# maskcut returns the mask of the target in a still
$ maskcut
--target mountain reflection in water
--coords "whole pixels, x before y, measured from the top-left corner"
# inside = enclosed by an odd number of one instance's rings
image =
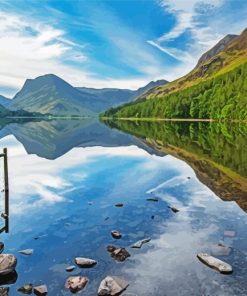
[[[233,188],[244,191],[235,180],[236,175],[244,183],[246,175],[245,156],[242,150],[245,141],[241,126],[233,135],[228,131],[219,129],[213,146],[213,136],[208,134],[206,126],[195,131],[196,125],[170,124],[127,123],[124,127],[111,122],[112,129],[101,123],[89,120],[56,120],[19,123],[15,122],[2,124],[0,146],[9,148],[10,203],[10,234],[1,233],[1,239],[5,244],[5,253],[14,253],[18,260],[17,270],[18,276],[8,283],[10,296],[16,296],[18,288],[27,282],[34,285],[47,284],[50,296],[71,295],[64,287],[65,280],[72,275],[86,275],[90,280],[83,294],[89,296],[95,296],[100,282],[107,275],[124,276],[129,282],[128,293],[145,296],[188,296],[195,295],[230,296],[247,294],[246,271],[246,253],[247,241],[246,237],[247,215],[238,206],[243,207],[239,197],[231,195],[227,203],[225,197],[217,192],[223,177],[232,179]],[[197,253],[204,252],[213,253],[212,247],[219,243],[232,247],[230,253],[219,257],[233,266],[234,273],[228,276],[220,274],[204,265],[196,258]],[[71,273],[66,272],[66,267],[73,264],[76,256],[88,257],[97,260],[98,264],[93,269],[83,269],[77,268]],[[110,244],[127,248],[131,256],[123,263],[116,262],[105,249]],[[131,249],[133,243],[148,236],[152,239],[140,249]],[[111,231],[116,229],[122,233],[122,237],[119,241],[112,238]],[[17,252],[24,249],[34,249],[33,255],[27,257]],[[179,213],[173,213],[167,206],[179,208]],[[119,201],[125,205],[121,208],[114,207]],[[211,147],[219,149],[210,156]],[[223,146],[228,157],[220,154]],[[146,201],[150,198],[158,198],[158,202]],[[232,189],[227,187],[223,193],[230,193]],[[188,131],[193,134],[195,138],[188,137]],[[227,236],[230,230],[232,237]],[[212,125],[211,131],[216,131]],[[204,128],[205,136],[201,134]],[[205,183],[210,178],[210,184]]]

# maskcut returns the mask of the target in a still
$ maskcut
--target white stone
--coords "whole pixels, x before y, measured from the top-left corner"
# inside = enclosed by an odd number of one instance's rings
[[[199,253],[197,256],[199,260],[210,267],[215,269],[220,272],[223,273],[228,274],[233,272],[231,265],[221,260],[209,255],[205,253]]]
[[[113,296],[118,295],[125,290],[128,286],[129,285],[127,281],[121,278],[114,276],[108,276],[103,280],[101,282],[98,291],[98,295],[101,296]]]

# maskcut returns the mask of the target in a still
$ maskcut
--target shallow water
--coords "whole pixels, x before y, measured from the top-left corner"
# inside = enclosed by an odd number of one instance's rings
[[[71,295],[63,286],[68,276],[81,274],[88,277],[90,281],[82,295],[96,295],[100,281],[107,275],[124,276],[129,282],[128,292],[143,296],[206,295],[220,296],[247,295],[246,269],[247,263],[247,239],[246,235],[247,215],[236,203],[224,201],[198,179],[194,171],[189,164],[170,155],[153,150],[132,136],[111,130],[98,123],[88,123],[83,131],[80,123],[52,123],[28,123],[24,125],[9,125],[3,129],[0,147],[8,147],[9,155],[10,199],[10,232],[1,234],[0,240],[5,242],[5,253],[14,253],[18,259],[17,271],[18,277],[15,283],[9,285],[11,295],[18,295],[17,288],[29,282],[35,285],[47,284],[50,295]],[[202,264],[195,255],[200,252],[211,252],[211,246],[220,242],[232,247],[230,255],[218,257],[233,265],[234,272],[230,275],[223,275]],[[98,261],[97,265],[90,269],[77,269],[70,274],[65,271],[66,266],[71,265],[77,256],[89,257]],[[107,253],[106,248],[110,244],[126,247],[132,256],[124,262],[119,264]],[[129,248],[133,243],[148,236],[152,239],[140,249]],[[122,239],[116,240],[110,236],[113,229],[119,230],[123,235]],[[17,251],[30,248],[35,250],[32,256],[21,255]],[[224,236],[224,230],[235,230],[235,237]],[[173,206],[180,210],[176,215],[167,206]],[[146,201],[150,197],[159,197],[159,202]],[[125,207],[119,208],[115,207],[116,202],[123,202]],[[32,128],[37,131],[36,135],[27,132]],[[48,146],[44,141],[49,136]]]

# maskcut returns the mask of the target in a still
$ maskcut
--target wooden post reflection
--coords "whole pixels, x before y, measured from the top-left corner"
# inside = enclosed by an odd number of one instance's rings
[[[4,220],[4,228],[3,226],[0,230],[0,233],[3,232],[9,233],[9,189],[8,170],[8,159],[7,148],[4,148],[2,154],[0,154],[0,157],[3,157],[4,167],[4,186],[5,200],[5,204],[4,213],[1,213],[1,216]]]

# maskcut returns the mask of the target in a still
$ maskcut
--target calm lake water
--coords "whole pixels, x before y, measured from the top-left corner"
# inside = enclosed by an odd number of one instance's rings
[[[72,295],[64,287],[65,280],[72,275],[85,275],[91,280],[82,294],[89,296],[97,295],[97,290],[101,280],[108,275],[122,276],[130,282],[127,292],[142,296],[154,296],[201,295],[220,296],[247,295],[247,283],[246,279],[247,267],[247,181],[246,125],[229,126],[215,123],[122,123],[106,122],[106,125],[92,120],[64,120],[44,122],[0,123],[0,148],[7,147],[9,155],[10,207],[9,233],[1,233],[0,238],[5,244],[4,253],[14,253],[18,259],[17,271],[18,277],[15,282],[8,284],[11,296],[18,295],[17,288],[26,283],[47,284],[50,295]],[[220,243],[232,247],[228,256],[215,256],[233,265],[234,272],[230,275],[223,275],[201,263],[196,256],[199,252],[212,253],[212,246]],[[66,272],[65,268],[72,264],[77,256],[87,257],[97,260],[98,264],[90,269],[77,268],[71,273]],[[119,263],[114,260],[105,249],[110,244],[127,248],[131,255],[125,262]],[[152,239],[140,249],[129,248],[134,242],[148,237]],[[110,232],[115,229],[124,234],[120,240],[113,239]],[[34,249],[33,255],[27,256],[17,253],[23,249]],[[233,230],[234,236],[230,237],[226,236],[225,230]],[[175,214],[167,206],[177,207],[180,211]],[[123,208],[114,207],[117,202],[125,203]],[[158,202],[146,201],[151,197],[158,197]],[[1,203],[3,207],[3,193]]]

